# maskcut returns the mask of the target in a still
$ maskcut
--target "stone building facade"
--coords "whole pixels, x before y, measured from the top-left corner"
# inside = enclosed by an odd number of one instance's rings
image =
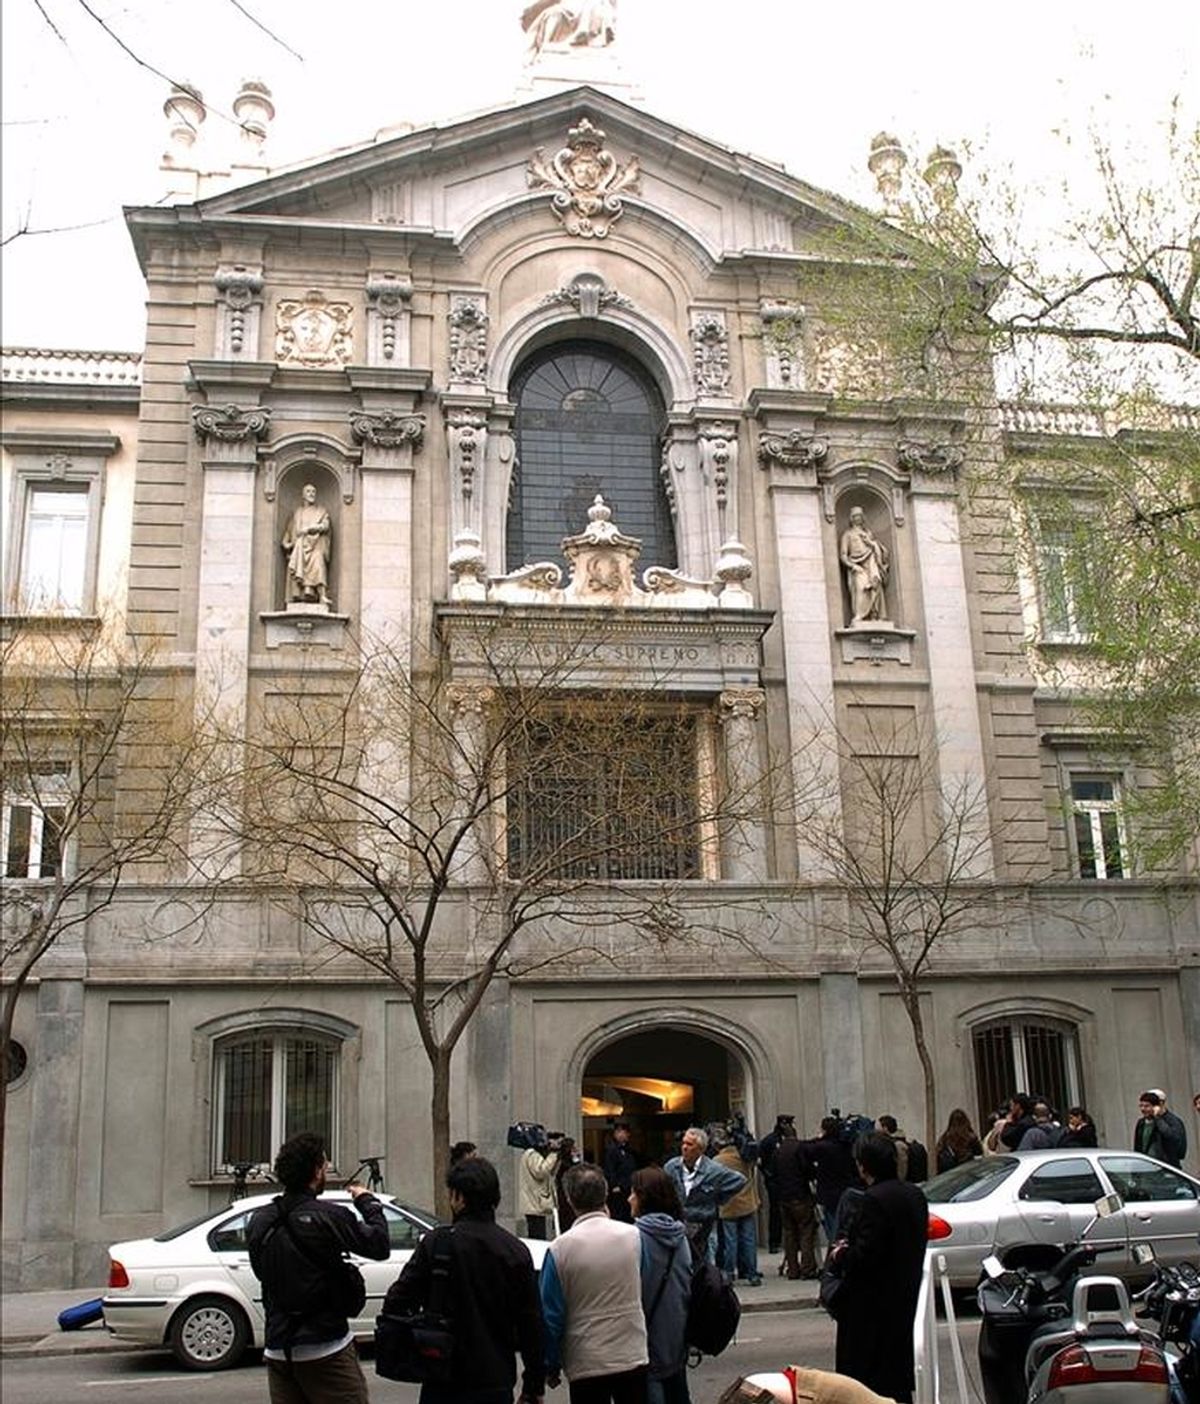
[[[938,1119],[960,1104],[977,1116],[1004,1090],[1034,1085],[1087,1104],[1112,1143],[1126,1145],[1140,1087],[1162,1085],[1180,1108],[1200,1081],[1200,908],[1193,871],[1163,886],[1122,863],[1121,790],[1147,781],[1146,756],[1111,755],[1053,686],[1042,646],[1071,647],[1071,620],[1016,558],[1010,532],[972,517],[962,486],[977,469],[1061,436],[1103,429],[997,404],[879,394],[879,346],[848,337],[823,303],[840,270],[830,244],[863,213],[767,164],[678,129],[596,87],[567,86],[510,108],[394,137],[229,191],[127,215],[147,286],[147,335],[140,363],[60,364],[44,353],[5,353],[5,582],[8,616],[24,618],[35,492],[45,513],[82,512],[85,573],[68,605],[84,617],[113,602],[131,633],[158,637],[180,687],[213,685],[246,727],[272,697],[299,697],[352,667],[355,638],[385,634],[414,656],[483,615],[554,625],[590,609],[612,634],[624,687],[668,690],[694,707],[722,774],[741,781],[780,754],[816,753],[835,731],[859,746],[881,726],[920,737],[941,784],[981,786],[987,811],[970,878],[992,885],[1002,914],[937,957],[922,1000],[939,1076]],[[258,1118],[263,1140],[281,1134],[292,1094],[323,1108],[340,1168],[383,1153],[390,1189],[429,1200],[428,1069],[403,998],[367,971],[315,960],[286,892],[204,889],[141,879],[38,967],[13,1029],[26,1058],[9,1091],[4,1218],[5,1283],[28,1288],[100,1281],[108,1242],[156,1232],[228,1195],[238,1114]],[[830,1106],[893,1113],[912,1129],[922,1118],[920,1071],[891,970],[841,933],[841,894],[800,827],[763,818],[686,880],[772,919],[770,952],[658,950],[615,928],[605,964],[494,983],[454,1059],[451,1124],[506,1165],[505,1126],[530,1116],[593,1141],[622,1095],[651,1153],[682,1125],[742,1111],[764,1131],[780,1110],[813,1127]],[[298,594],[281,546],[309,483],[327,524],[323,596]],[[886,569],[858,610],[842,557],[856,520],[886,552]],[[655,1085],[688,1089],[677,1113]],[[179,935],[202,906],[202,936]]]

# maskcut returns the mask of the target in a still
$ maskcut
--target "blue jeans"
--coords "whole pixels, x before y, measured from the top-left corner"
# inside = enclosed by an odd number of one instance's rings
[[[676,1375],[662,1379],[649,1379],[647,1383],[647,1404],[691,1404],[687,1380],[687,1372],[686,1368]]]
[[[723,1220],[724,1237],[722,1269],[732,1277],[739,1276],[744,1280],[751,1281],[759,1278],[757,1259],[757,1223],[755,1214],[748,1214],[735,1219]]]

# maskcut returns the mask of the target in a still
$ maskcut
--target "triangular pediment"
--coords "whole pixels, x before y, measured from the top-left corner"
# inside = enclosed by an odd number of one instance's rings
[[[877,227],[872,242],[879,249],[879,229],[901,249],[907,241],[865,210],[793,177],[780,166],[733,150],[664,121],[593,88],[580,87],[527,103],[496,109],[445,125],[421,128],[345,150],[199,202],[195,208],[203,220],[291,221],[301,225],[375,227],[461,244],[484,221],[549,206],[555,188],[531,181],[528,169],[537,152],[547,168],[585,119],[603,134],[603,154],[622,172],[637,168],[637,178],[622,189],[621,201],[629,216],[625,230],[639,218],[674,225],[712,262],[747,253],[798,255],[828,244],[831,233],[861,228],[864,220]]]

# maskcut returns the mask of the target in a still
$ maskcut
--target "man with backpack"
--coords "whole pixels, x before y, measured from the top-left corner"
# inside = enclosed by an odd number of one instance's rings
[[[897,1121],[893,1116],[886,1114],[877,1117],[876,1130],[892,1139],[897,1155],[897,1179],[916,1184],[922,1183],[928,1179],[929,1164],[928,1153],[924,1145],[914,1138],[908,1138],[899,1130]]]
[[[325,1187],[328,1163],[322,1136],[302,1132],[281,1146],[274,1164],[275,1177],[285,1192],[252,1214],[247,1233],[251,1268],[262,1283],[266,1328],[266,1359],[271,1404],[368,1404],[368,1389],[358,1361],[348,1320],[362,1313],[366,1295],[361,1273],[344,1258],[349,1253],[381,1261],[390,1255],[389,1231],[379,1200],[360,1184],[347,1185],[362,1222],[346,1207],[319,1198]]]

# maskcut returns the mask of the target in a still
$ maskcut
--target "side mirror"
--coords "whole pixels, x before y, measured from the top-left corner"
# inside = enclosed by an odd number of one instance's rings
[[[1102,1197],[1094,1202],[1093,1208],[1097,1218],[1106,1218],[1120,1212],[1124,1206],[1123,1201],[1118,1194],[1111,1194]]]
[[[1156,1261],[1156,1254],[1152,1245],[1148,1243],[1137,1243],[1132,1246],[1132,1255],[1136,1264],[1143,1267],[1153,1265]]]
[[[995,1281],[1004,1275],[1006,1270],[1000,1258],[995,1255],[990,1255],[982,1261],[982,1269],[989,1279]]]

